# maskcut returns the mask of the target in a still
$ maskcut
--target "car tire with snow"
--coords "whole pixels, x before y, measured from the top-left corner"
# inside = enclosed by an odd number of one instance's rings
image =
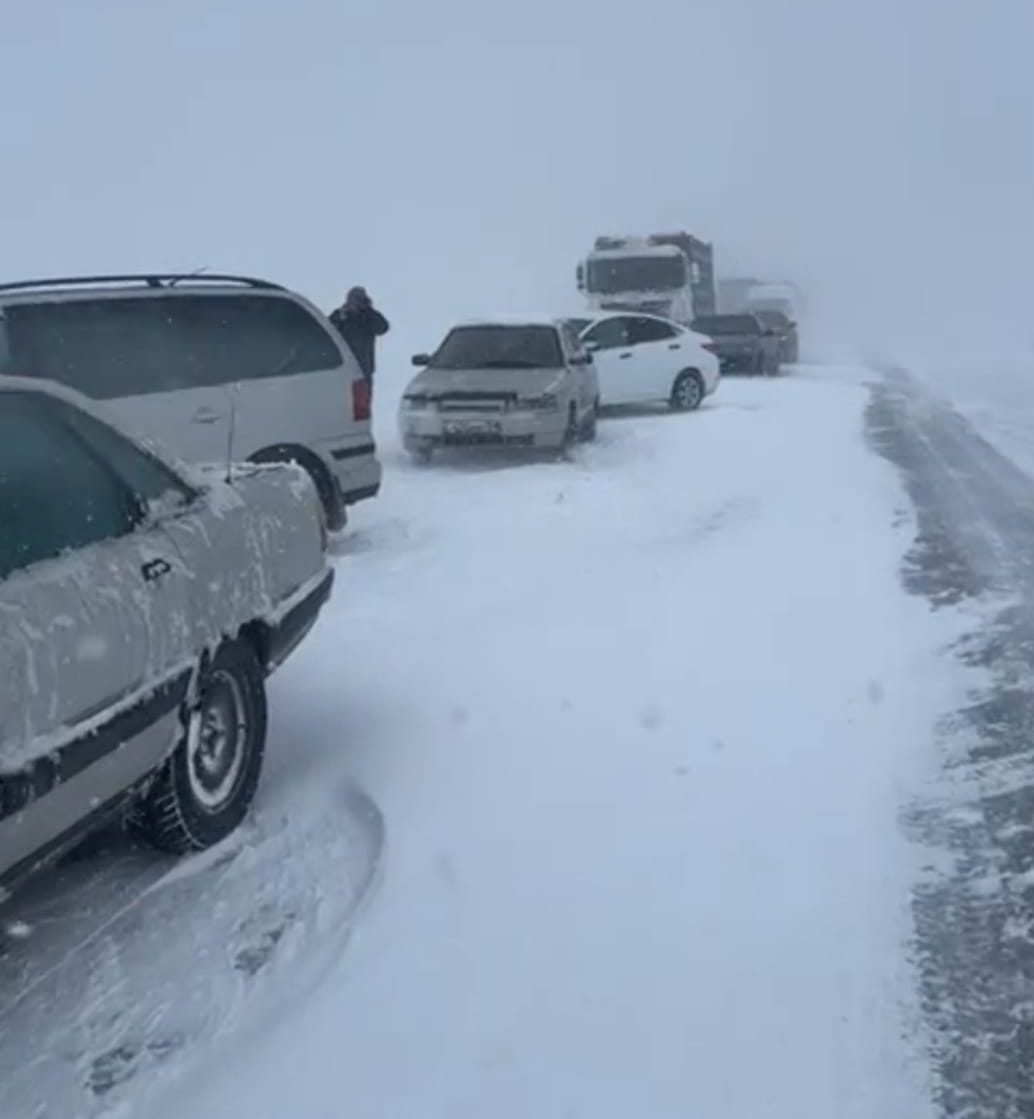
[[[225,838],[243,821],[254,796],[262,767],[267,725],[267,713],[264,674],[250,645],[243,640],[225,644],[202,672],[197,695],[182,714],[183,728],[180,739],[132,816],[132,824],[157,848],[176,854],[205,849]]]
[[[704,398],[704,386],[702,378],[695,370],[684,370],[675,379],[669,400],[670,407],[676,411],[692,411],[698,409]]]

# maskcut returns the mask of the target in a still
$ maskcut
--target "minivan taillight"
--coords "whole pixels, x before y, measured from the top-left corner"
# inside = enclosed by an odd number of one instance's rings
[[[702,348],[712,353],[717,353],[718,349],[718,344],[714,341],[709,339],[701,344]]]
[[[357,421],[367,421],[371,419],[371,393],[369,381],[364,376],[352,381],[352,400],[353,418]]]

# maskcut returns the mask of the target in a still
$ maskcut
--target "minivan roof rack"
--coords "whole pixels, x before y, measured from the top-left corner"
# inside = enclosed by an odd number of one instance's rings
[[[234,284],[261,290],[284,290],[282,286],[266,280],[243,276],[199,272],[191,273],[120,274],[56,278],[0,283],[0,291],[9,291],[64,287],[122,284],[143,284],[151,288],[168,288],[182,283],[199,284]]]

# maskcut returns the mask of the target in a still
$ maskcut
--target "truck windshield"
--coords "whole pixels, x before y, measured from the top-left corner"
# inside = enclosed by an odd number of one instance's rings
[[[631,291],[665,291],[684,287],[687,281],[685,259],[680,256],[650,256],[646,257],[621,257],[593,259],[588,262],[587,277],[587,291],[603,294],[612,294]]]
[[[556,329],[548,326],[521,326],[485,325],[457,328],[451,331],[432,360],[432,366],[439,369],[532,368],[559,368],[563,362]]]

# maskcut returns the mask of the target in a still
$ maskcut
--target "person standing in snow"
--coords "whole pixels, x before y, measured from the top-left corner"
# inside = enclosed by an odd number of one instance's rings
[[[375,367],[375,353],[376,339],[389,331],[389,322],[375,307],[365,288],[357,285],[349,291],[343,305],[330,314],[330,320],[355,357],[372,390]]]

